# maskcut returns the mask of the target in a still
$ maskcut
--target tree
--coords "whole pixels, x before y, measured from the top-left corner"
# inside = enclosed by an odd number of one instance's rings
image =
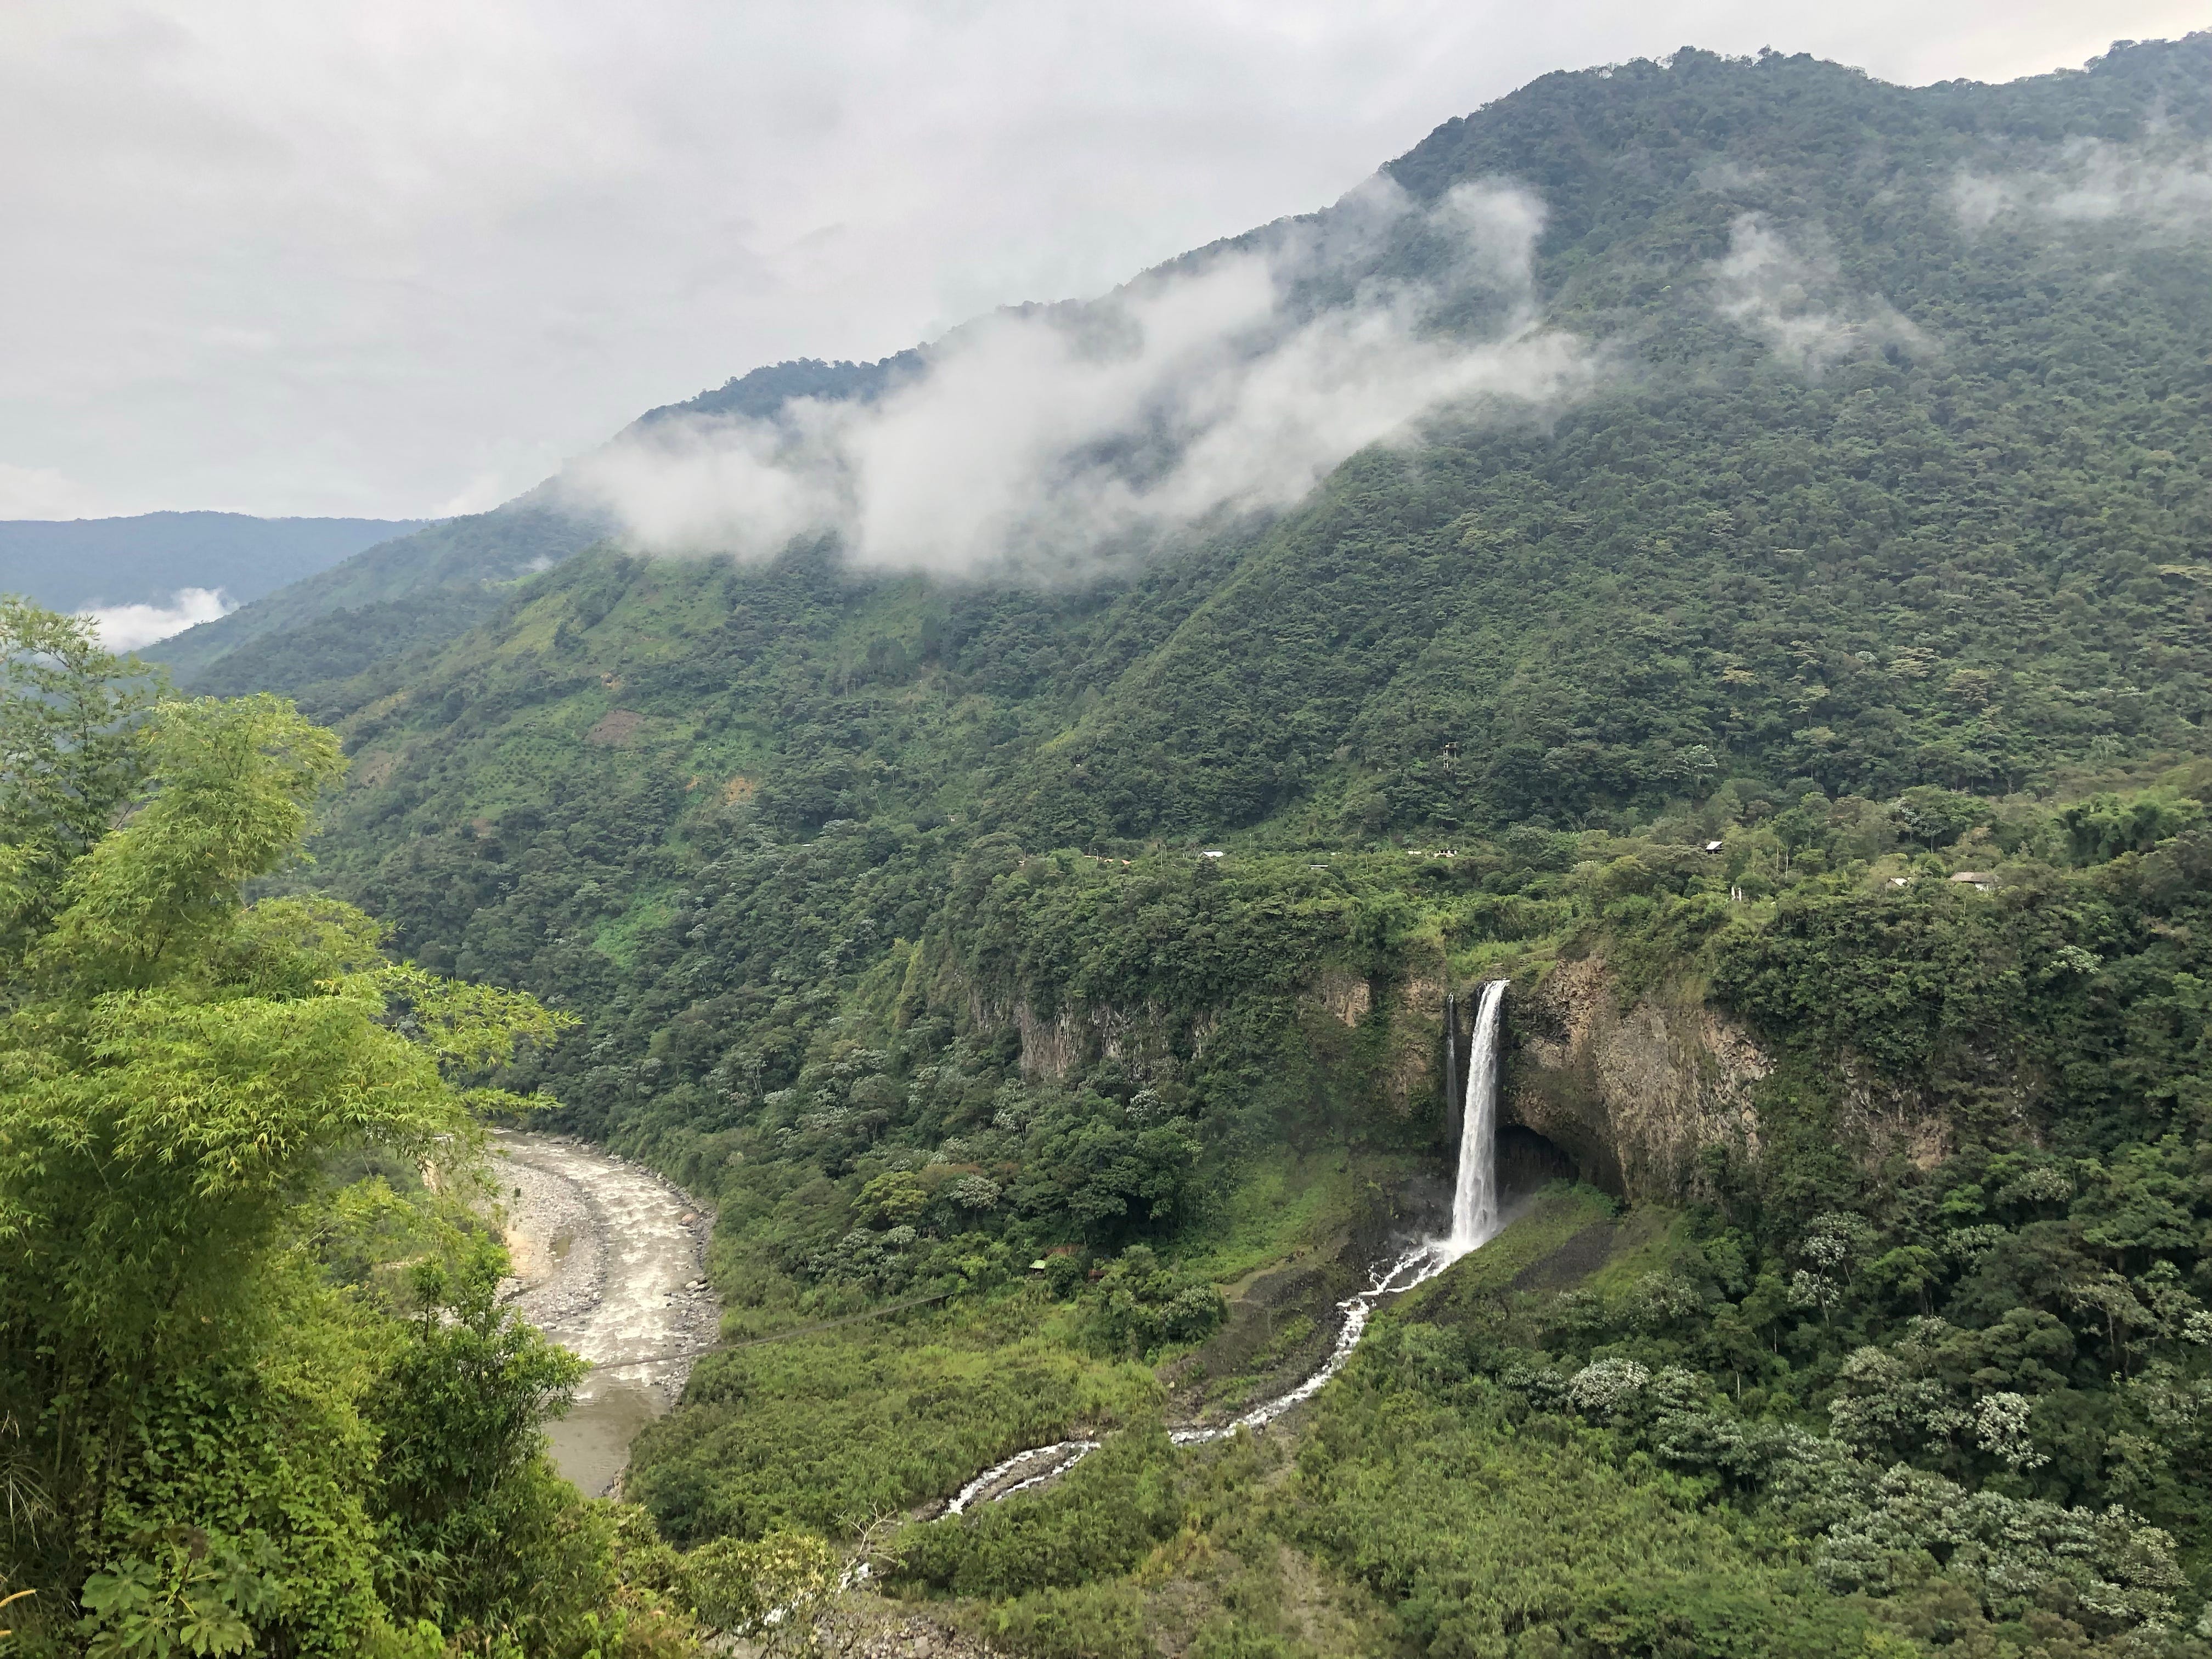
[[[52,915],[62,877],[71,862],[104,834],[137,782],[141,769],[140,730],[158,688],[151,671],[133,659],[119,662],[99,647],[89,622],[41,610],[12,595],[0,595],[0,951],[16,949]]]
[[[2177,835],[2203,817],[2203,806],[2171,788],[2148,790],[2127,797],[2102,793],[2063,809],[2058,815],[2074,862],[2085,865],[2107,861],[2130,851],[2148,853],[2160,842]]]
[[[1932,785],[1919,785],[1905,792],[1895,805],[1894,817],[1905,833],[1924,843],[1930,850],[1953,841],[1978,823],[1986,821],[1989,808],[1978,799]]]
[[[0,1029],[0,1394],[21,1438],[8,1470],[13,1523],[0,1541],[7,1581],[36,1587],[44,1616],[81,1599],[89,1638],[112,1650],[349,1650],[386,1624],[380,1502],[407,1481],[380,1468],[380,1438],[362,1403],[378,1379],[414,1388],[439,1366],[380,1365],[388,1321],[324,1281],[308,1249],[320,1172],[340,1151],[373,1144],[407,1159],[467,1160],[473,1129],[462,1079],[554,1035],[562,1021],[525,996],[447,982],[382,957],[378,926],[351,907],[321,900],[244,901],[243,888],[296,848],[313,798],[343,769],[336,738],[276,698],[143,701],[134,667],[98,654],[78,624],[12,604],[0,614],[10,647],[0,720],[9,744],[0,788],[9,904]],[[568,1361],[477,1315],[495,1265],[474,1258],[456,1332],[421,1335],[416,1357],[471,1341],[501,1346],[510,1420],[503,1437],[471,1436],[465,1455],[524,1463],[537,1456],[534,1413],[557,1402]]]
[[[566,1409],[586,1367],[495,1299],[507,1258],[495,1241],[480,1236],[452,1263],[422,1261],[411,1273],[417,1311],[365,1407],[380,1433],[378,1496],[399,1567],[397,1601],[402,1612],[434,1619],[441,1627],[509,1632],[538,1650],[556,1650],[563,1615],[578,1604],[594,1605],[612,1591],[614,1577],[592,1523],[573,1516],[574,1496],[544,1464],[540,1423]]]

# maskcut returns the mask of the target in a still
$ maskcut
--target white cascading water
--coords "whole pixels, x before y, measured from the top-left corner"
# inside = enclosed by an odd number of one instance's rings
[[[1449,1237],[1418,1245],[1373,1273],[1368,1288],[1337,1304],[1344,1318],[1330,1354],[1317,1370],[1289,1392],[1264,1401],[1220,1427],[1174,1431],[1170,1438],[1177,1445],[1207,1443],[1231,1435],[1240,1427],[1258,1430],[1318,1392],[1348,1362],[1379,1302],[1419,1285],[1486,1242],[1498,1231],[1495,1135],[1498,1085],[1498,1038],[1506,980],[1486,982],[1478,1005],[1465,1097],[1462,1136]],[[980,1500],[992,1503],[1047,1483],[1065,1474],[1103,1443],[1080,1437],[1018,1452],[974,1478],[945,1506],[946,1515],[961,1515]],[[865,1559],[848,1567],[844,1583],[857,1583],[870,1577]]]
[[[1443,1247],[1454,1260],[1487,1242],[1498,1231],[1495,1119],[1498,1089],[1498,1040],[1504,996],[1509,981],[1502,979],[1485,984],[1476,1014],[1465,1097],[1462,1133],[1456,1177],[1450,1234]]]

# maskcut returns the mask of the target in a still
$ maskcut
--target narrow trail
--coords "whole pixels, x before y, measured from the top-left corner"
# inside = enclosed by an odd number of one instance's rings
[[[533,1133],[501,1131],[493,1136],[492,1174],[509,1219],[506,1237],[515,1273],[502,1289],[502,1298],[556,1340],[592,1364],[568,1415],[546,1425],[556,1468],[587,1495],[604,1495],[618,1481],[636,1432],[676,1404],[695,1358],[716,1340],[720,1310],[703,1278],[703,1249],[712,1219],[688,1197],[650,1171],[580,1141]]]

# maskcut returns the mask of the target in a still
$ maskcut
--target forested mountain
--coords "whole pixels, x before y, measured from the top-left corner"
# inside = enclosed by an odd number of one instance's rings
[[[899,376],[921,368],[921,353],[909,351],[876,362],[861,363],[799,360],[757,368],[683,402],[657,408],[641,416],[637,424],[648,427],[686,416],[734,416],[757,418],[773,417],[790,401],[800,398],[866,400],[880,395]]]
[[[1212,514],[1079,580],[924,575],[871,563],[856,532],[802,533],[772,555],[646,556],[533,506],[432,531],[343,578],[354,617],[258,635],[200,684],[293,691],[353,760],[289,888],[357,902],[427,969],[529,992],[579,1024],[500,1076],[558,1098],[551,1120],[653,1163],[719,1206],[713,1273],[735,1342],[641,1440],[629,1489],[673,1543],[809,1534],[868,1550],[880,1585],[1042,1655],[2202,1655],[2212,1650],[2212,1103],[2204,1091],[2211,945],[2212,36],[2007,85],[1898,88],[1805,57],[1701,54],[1548,77],[1442,129],[1384,172],[1419,216],[1474,187],[1540,204],[1522,303],[1579,367],[1573,396],[1447,399],[1288,505]],[[1164,1425],[1221,1419],[1327,1352],[1334,1309],[1393,1236],[1432,1227],[1459,1121],[1443,1085],[1443,996],[1508,979],[1506,1103],[1529,1206],[1497,1241],[1384,1311],[1347,1370],[1283,1431],[1177,1450]],[[1187,270],[1293,234],[1354,249],[1296,297],[1316,318],[1435,276],[1433,240],[1336,238],[1359,198],[1188,258]],[[892,399],[928,359],[780,366],[641,422],[771,417],[787,398]],[[966,1516],[908,1522],[1009,1452],[1095,1430],[1105,1444],[1057,1486]],[[417,570],[475,595],[461,635],[374,608],[422,604]],[[1425,319],[1420,351],[1442,356],[1497,324],[1476,302]]]
[[[256,599],[323,569],[378,542],[420,529],[422,521],[349,519],[258,519],[242,514],[206,512],[167,512],[99,520],[0,521],[0,591],[19,592],[55,610],[72,611],[95,605],[163,603],[182,587],[219,589],[237,603]]]
[[[274,634],[308,628],[335,613],[350,612],[346,637],[373,648],[369,659],[451,639],[488,613],[484,593],[564,558],[591,541],[596,530],[562,514],[517,502],[489,514],[459,516],[371,546],[334,566],[167,640],[148,653],[189,682],[210,665]],[[261,690],[280,684],[279,676],[246,670],[243,689]],[[316,668],[355,671],[366,659],[342,655]],[[428,606],[409,605],[434,596]]]

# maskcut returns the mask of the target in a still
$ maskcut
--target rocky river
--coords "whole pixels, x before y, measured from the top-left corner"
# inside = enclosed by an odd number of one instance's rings
[[[703,1254],[712,1217],[655,1174],[580,1140],[526,1132],[497,1132],[493,1138],[491,1171],[507,1221],[506,1237],[514,1273],[502,1294],[522,1315],[592,1365],[568,1414],[546,1425],[556,1466],[587,1495],[603,1495],[617,1487],[637,1431],[676,1404],[694,1360],[717,1336],[720,1309],[704,1279]]]

